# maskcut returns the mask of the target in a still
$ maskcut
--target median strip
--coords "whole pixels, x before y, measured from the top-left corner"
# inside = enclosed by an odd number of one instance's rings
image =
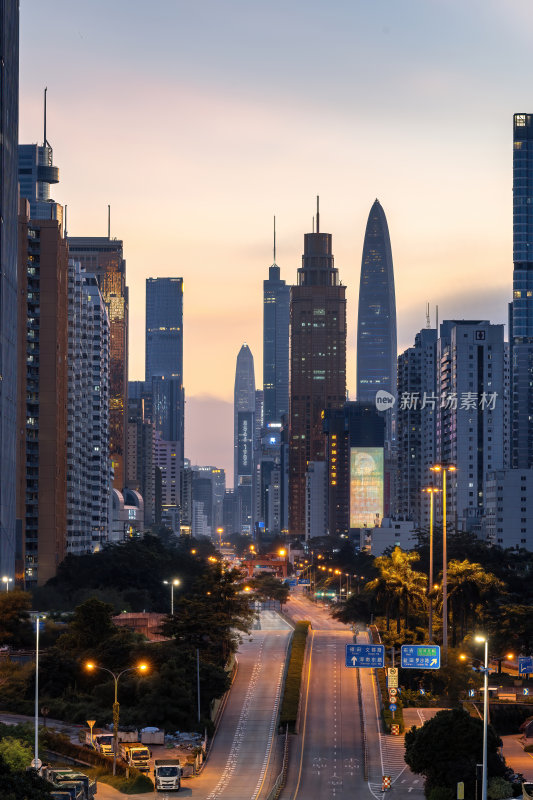
[[[295,727],[298,714],[298,709],[300,697],[302,676],[308,630],[310,626],[310,621],[300,621],[295,623],[295,628],[292,640],[290,658],[285,683],[280,718],[280,723],[284,728],[287,724],[291,733],[295,733]]]

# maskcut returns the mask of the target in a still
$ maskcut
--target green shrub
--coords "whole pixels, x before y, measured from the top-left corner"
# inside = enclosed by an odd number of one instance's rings
[[[296,623],[295,630],[293,635],[289,663],[285,683],[281,708],[280,719],[280,723],[284,725],[288,724],[291,731],[294,731],[295,724],[297,719],[302,677],[302,672],[305,654],[306,642],[310,623],[307,621],[301,621]]]
[[[400,724],[400,733],[404,733],[405,725],[403,715],[403,704],[399,694],[397,697],[395,703],[397,707],[394,713],[394,719],[390,710],[388,697],[389,697],[386,679],[386,669],[376,669],[377,679],[383,702],[382,717],[383,722],[386,733],[390,733],[392,724]]]
[[[452,789],[448,787],[437,786],[429,790],[428,796],[428,800],[454,800],[454,793]]]
[[[492,777],[488,783],[487,792],[489,800],[505,800],[508,798],[512,797],[513,791],[512,784],[503,778],[501,777]]]

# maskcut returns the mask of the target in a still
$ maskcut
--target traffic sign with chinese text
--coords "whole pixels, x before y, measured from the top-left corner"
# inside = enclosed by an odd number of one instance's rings
[[[440,669],[440,646],[436,645],[402,645],[401,650],[401,668],[426,669]]]
[[[387,668],[387,683],[388,687],[398,687],[398,668]]]
[[[520,675],[533,673],[533,657],[518,657],[518,674]]]
[[[385,650],[384,645],[366,644],[346,644],[346,659],[345,663],[346,667],[373,668],[380,668],[384,667]]]

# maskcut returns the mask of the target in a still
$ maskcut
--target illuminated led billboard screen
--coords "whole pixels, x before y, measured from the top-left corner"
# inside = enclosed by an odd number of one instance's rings
[[[350,449],[350,528],[374,527],[377,519],[381,520],[383,516],[384,474],[384,464],[383,449],[378,447],[358,447]]]

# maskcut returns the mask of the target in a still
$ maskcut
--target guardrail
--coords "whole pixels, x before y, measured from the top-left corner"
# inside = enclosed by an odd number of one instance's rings
[[[288,729],[288,724],[286,727],[284,747],[283,754],[282,769],[275,782],[266,799],[267,800],[278,800],[280,794],[286,783],[288,767],[289,738]]]
[[[362,692],[360,674],[360,670],[356,669],[357,680],[358,696],[360,716],[362,740],[362,754],[363,758],[364,780],[368,782],[368,747],[366,731],[366,720]]]

